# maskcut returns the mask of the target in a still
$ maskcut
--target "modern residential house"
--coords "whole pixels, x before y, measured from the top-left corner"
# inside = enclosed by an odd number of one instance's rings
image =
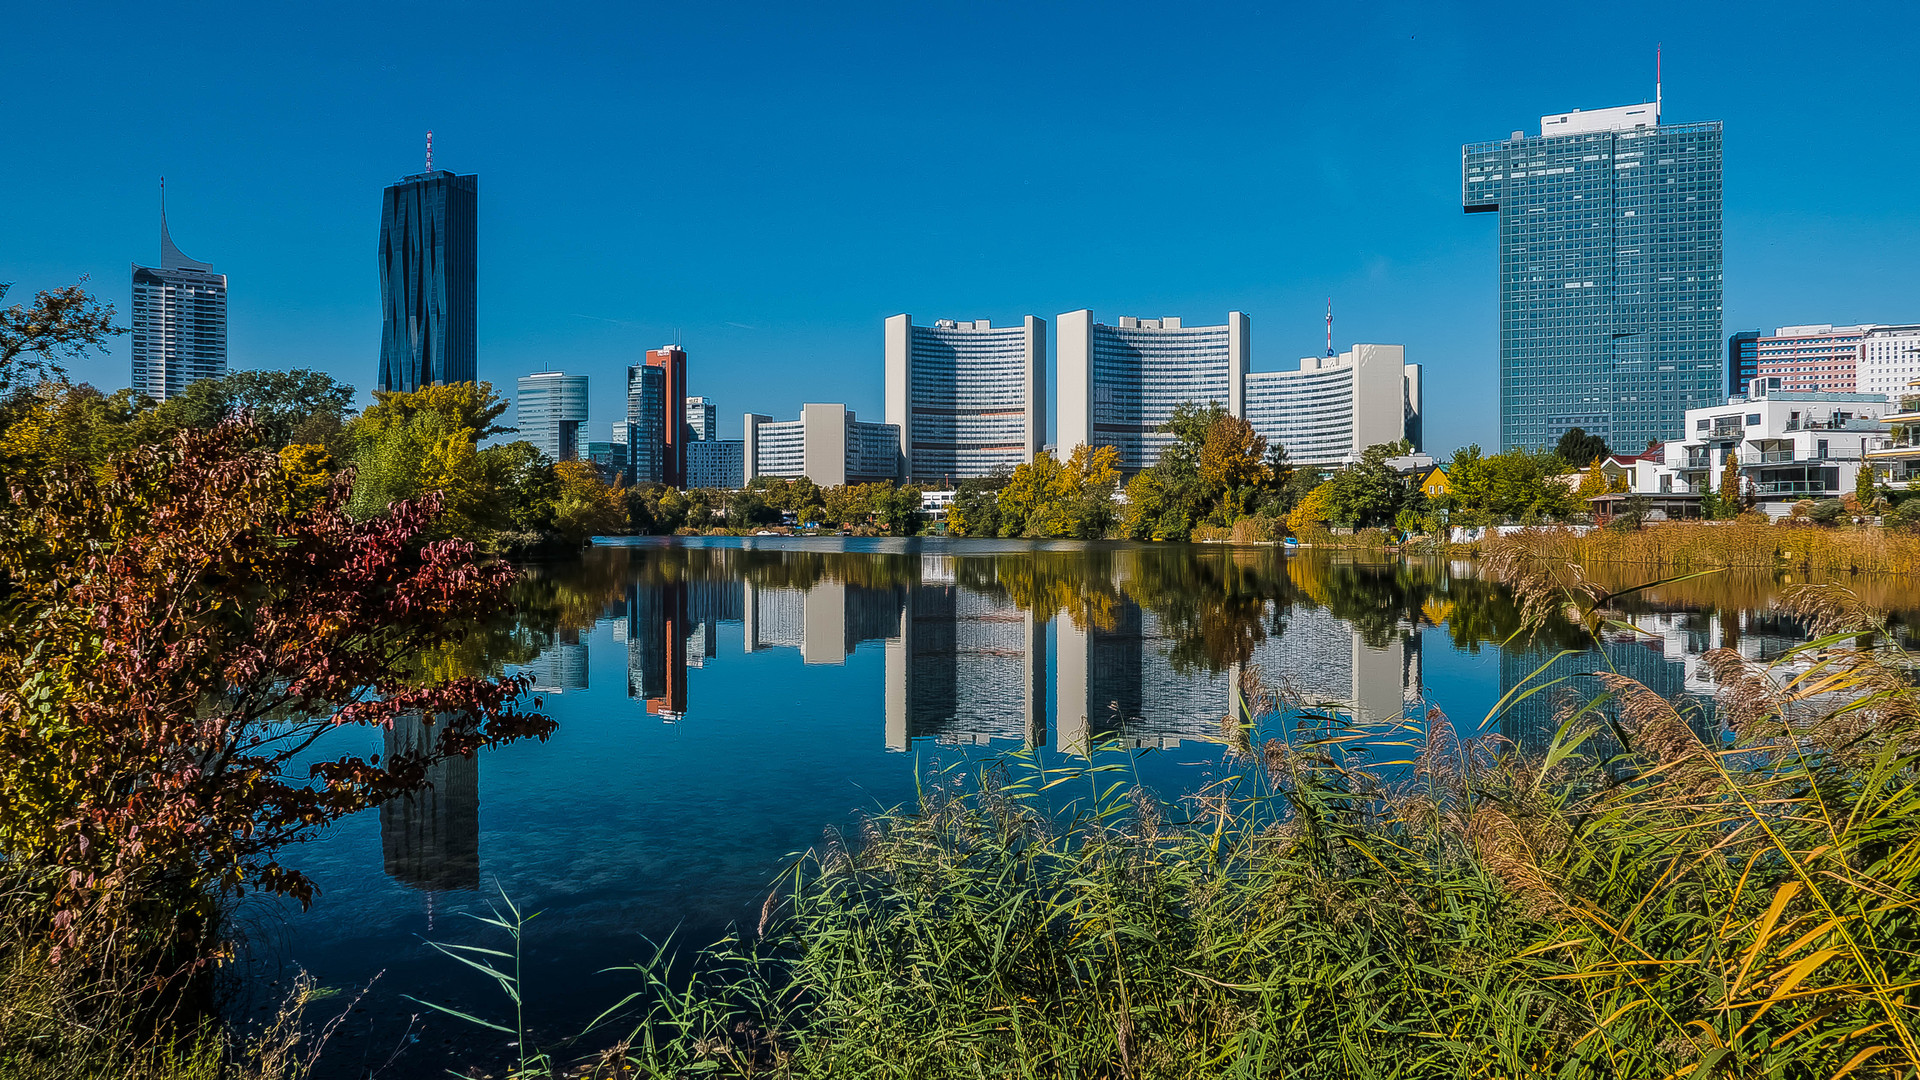
[[[189,259],[177,248],[170,237],[163,199],[161,214],[161,255],[159,268],[132,266],[132,389],[160,402],[180,394],[193,382],[225,376],[227,369],[227,276],[213,273],[211,264]]]
[[[1516,131],[1503,141],[1468,144],[1462,151],[1462,207],[1467,212],[1499,215],[1501,448],[1549,447],[1574,426],[1624,448],[1677,437],[1679,418],[1689,410],[1710,406],[1723,394],[1722,317],[1722,128],[1719,122],[1663,124],[1657,102],[1542,116],[1537,137]]]
[[[1645,454],[1634,462],[1633,492],[1648,495],[1696,496],[1707,491],[1719,492],[1728,457],[1734,458],[1743,497],[1776,518],[1787,515],[1795,501],[1841,496],[1852,491],[1867,451],[1887,437],[1882,418],[1896,411],[1885,395],[1783,389],[1771,378],[1754,379],[1746,396],[1732,396],[1723,404],[1685,412],[1685,436],[1667,442],[1658,461]]]
[[[1153,465],[1173,437],[1158,430],[1180,404],[1219,405],[1235,416],[1243,415],[1250,356],[1250,327],[1247,315],[1230,311],[1224,325],[1186,326],[1181,318],[1120,317],[1115,325],[1097,323],[1091,310],[1084,309],[1060,315],[1057,320],[1058,409],[1055,435],[1063,458],[1079,445],[1115,447],[1122,473],[1135,473]]]
[[[1020,325],[994,327],[988,319],[965,321],[939,319],[930,326],[916,326],[908,314],[887,318],[885,326],[885,422],[899,428],[906,477],[949,484],[1029,462],[1044,444],[1046,321],[1027,315]]]
[[[745,413],[742,455],[743,483],[762,475],[793,479],[804,475],[822,488],[900,479],[900,431],[895,425],[859,421],[843,404],[805,403],[797,420],[775,421],[768,415]]]
[[[477,237],[477,176],[435,171],[408,177],[384,191],[379,247],[383,325],[377,389],[388,391],[412,391],[428,386],[475,381],[475,356]]]
[[[1920,379],[1903,388],[1905,392],[1899,395],[1880,418],[1885,430],[1882,437],[1869,442],[1866,456],[1869,466],[1874,469],[1877,483],[1897,490],[1910,491],[1920,487]]]

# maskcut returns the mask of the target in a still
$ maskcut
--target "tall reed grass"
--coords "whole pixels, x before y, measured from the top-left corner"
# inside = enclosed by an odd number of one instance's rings
[[[1249,680],[1247,713],[1222,728],[1236,766],[1214,786],[1172,805],[1147,794],[1117,750],[1081,768],[1049,768],[1030,755],[928,776],[916,809],[876,817],[854,836],[831,835],[792,867],[754,929],[699,955],[689,979],[663,954],[631,970],[639,988],[598,1023],[621,1039],[576,1075],[844,1077],[1914,1077],[1920,1056],[1920,703],[1911,662],[1844,590],[1805,589],[1789,601],[1819,636],[1768,666],[1723,650],[1706,658],[1722,690],[1712,718],[1603,667],[1576,679],[1592,691],[1539,758],[1458,730],[1437,710],[1387,731],[1358,729],[1336,711],[1301,710]],[[1567,561],[1526,553],[1499,564],[1532,614],[1570,606],[1594,635],[1611,628],[1607,590]],[[1535,678],[1509,694],[1502,708],[1553,686]]]
[[[1582,534],[1563,528],[1531,529],[1485,539],[1476,546],[1488,557],[1517,550],[1589,565],[1618,564],[1671,572],[1724,569],[1834,573],[1920,573],[1920,532],[1864,526],[1831,528],[1804,524],[1769,524],[1762,515],[1753,514],[1725,522],[1681,521],[1659,523],[1632,530],[1595,529]]]

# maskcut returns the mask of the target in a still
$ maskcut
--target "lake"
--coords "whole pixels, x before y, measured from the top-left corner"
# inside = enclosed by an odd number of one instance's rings
[[[233,1009],[262,1016],[299,969],[343,995],[314,1004],[309,1020],[328,1018],[359,998],[329,1044],[322,1076],[424,1077],[476,1062],[496,1071],[507,1038],[429,1012],[415,998],[500,1020],[512,1015],[498,988],[430,948],[429,940],[502,947],[500,935],[467,917],[506,897],[537,916],[526,929],[528,1014],[545,1040],[571,1034],[635,985],[605,968],[647,958],[662,939],[698,947],[756,919],[771,884],[794,854],[874,811],[911,804],[929,770],[1028,748],[1062,768],[1087,761],[1089,745],[1129,750],[1141,783],[1173,799],[1226,773],[1226,718],[1237,714],[1242,674],[1251,671],[1301,709],[1334,709],[1380,728],[1439,707],[1465,732],[1492,731],[1524,750],[1545,746],[1571,693],[1594,692],[1577,676],[1488,720],[1503,695],[1552,660],[1546,678],[1611,667],[1669,695],[1712,693],[1697,658],[1719,646],[1770,659],[1804,638],[1803,628],[1773,605],[1788,581],[1704,578],[1634,595],[1603,651],[1553,659],[1588,644],[1566,624],[1520,639],[1514,601],[1470,563],[1214,546],[917,539],[639,538],[606,540],[576,564],[534,568],[516,592],[517,609],[464,662],[526,673],[558,729],[549,741],[513,745],[439,767],[431,792],[347,820],[284,856],[322,889],[311,910],[265,900],[243,903],[236,922],[246,938]],[[1913,606],[1905,583],[1853,582],[1866,598],[1892,609]],[[350,734],[376,753],[408,738],[404,731]]]

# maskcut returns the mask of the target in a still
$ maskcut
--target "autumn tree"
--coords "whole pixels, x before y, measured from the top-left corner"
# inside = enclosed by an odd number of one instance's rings
[[[500,610],[515,573],[503,564],[479,565],[470,542],[433,539],[442,501],[436,494],[400,501],[368,518],[348,515],[346,482],[334,481],[316,498],[240,423],[189,431],[118,457],[107,477],[73,464],[10,480],[11,501],[0,509],[0,563],[10,618],[0,626],[0,855],[32,875],[48,904],[59,948],[89,947],[131,925],[155,940],[208,950],[211,905],[220,897],[258,890],[311,900],[314,882],[280,860],[287,844],[333,821],[420,787],[434,762],[522,736],[544,736],[551,723],[518,707],[524,681],[481,674],[422,671],[417,660],[463,639]],[[365,739],[331,734],[404,720],[427,727],[431,737],[385,760],[360,753]]]

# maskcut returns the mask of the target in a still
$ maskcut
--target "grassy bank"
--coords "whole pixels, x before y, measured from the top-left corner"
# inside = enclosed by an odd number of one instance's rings
[[[770,900],[759,927],[699,959],[692,985],[645,967],[623,1045],[598,1064],[603,1075],[1047,1077],[1911,1076],[1920,1063],[1920,707],[1909,657],[1852,635],[1874,625],[1840,593],[1809,590],[1791,601],[1822,637],[1766,668],[1724,651],[1706,657],[1722,688],[1721,715],[1710,722],[1610,671],[1579,678],[1596,703],[1567,717],[1553,748],[1539,759],[1512,754],[1494,738],[1464,739],[1437,711],[1382,739],[1323,714],[1297,712],[1254,684],[1248,725],[1225,726],[1235,765],[1198,797],[1164,805],[1138,786],[1118,752],[1077,770],[1048,770],[1023,755],[978,772],[930,775],[918,805],[810,850]],[[1533,610],[1579,602],[1593,592],[1572,565],[1539,560],[1509,567]]]
[[[1489,538],[1473,546],[1475,553],[1498,557],[1516,551],[1589,565],[1620,564],[1676,572],[1724,569],[1834,573],[1920,573],[1920,532],[1864,526],[1831,528],[1802,524],[1771,524],[1755,514],[1726,522],[1680,521],[1661,523],[1626,531],[1596,529],[1579,536],[1567,529],[1542,528]]]

